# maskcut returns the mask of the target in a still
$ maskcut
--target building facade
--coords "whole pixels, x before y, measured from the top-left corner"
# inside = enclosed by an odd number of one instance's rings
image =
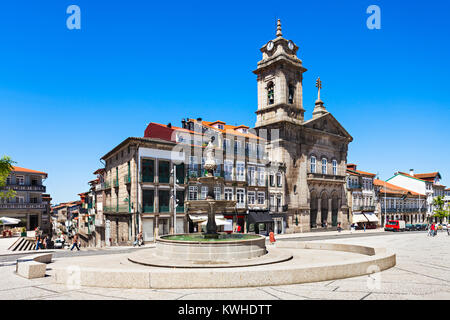
[[[378,198],[374,182],[375,174],[358,170],[356,164],[347,164],[347,182],[346,186],[348,203],[350,215],[349,223],[353,223],[358,225],[361,229],[364,225],[368,228],[375,228],[379,227],[380,215],[379,216]]]
[[[283,38],[279,20],[276,37],[261,48],[262,58],[254,72],[257,76],[258,100],[257,118],[255,128],[260,135],[267,134],[267,150],[271,168],[278,166],[284,171],[285,180],[283,184],[286,208],[286,233],[309,231],[316,228],[335,227],[339,221],[345,227],[347,223],[348,211],[345,188],[348,145],[353,139],[335,118],[326,109],[320,97],[321,81],[317,80],[318,96],[313,112],[313,118],[309,120],[304,119],[303,95],[303,73],[307,71],[297,56],[298,47],[293,41]]]
[[[0,199],[0,215],[22,220],[17,226],[24,227],[28,230],[31,231],[38,227],[46,234],[51,233],[50,205],[49,201],[51,200],[50,196],[46,193],[46,188],[42,182],[48,177],[47,173],[43,172],[14,166],[12,171],[7,178],[5,189],[11,189],[16,192],[16,196],[11,199]]]

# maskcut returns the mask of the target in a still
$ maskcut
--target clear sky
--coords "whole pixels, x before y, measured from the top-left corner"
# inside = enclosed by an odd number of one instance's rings
[[[180,124],[181,118],[190,117],[254,126],[257,106],[256,77],[252,72],[261,58],[260,47],[275,37],[277,17],[282,20],[283,36],[299,45],[299,57],[308,71],[303,75],[305,119],[310,119],[316,97],[315,79],[320,76],[323,83],[321,96],[327,108],[355,139],[349,146],[348,162],[356,162],[361,170],[378,173],[382,179],[388,178],[397,170],[423,172],[440,171],[444,184],[450,185],[450,93],[448,80],[450,68],[450,2],[446,0],[410,1],[389,0],[351,1],[324,0],[320,1],[171,1],[117,0],[104,1],[86,0],[56,1],[17,0],[3,2],[0,8],[0,155],[9,155],[23,167],[48,172],[47,189],[55,203],[79,199],[77,194],[88,190],[88,181],[94,178],[92,173],[102,166],[99,159],[128,136],[142,136],[148,122]],[[75,4],[81,8],[81,30],[70,30],[66,28],[67,6]],[[368,6],[373,4],[381,7],[381,30],[369,30],[366,25]]]

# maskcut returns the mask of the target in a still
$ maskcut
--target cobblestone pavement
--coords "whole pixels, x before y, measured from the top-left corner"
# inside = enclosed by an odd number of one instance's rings
[[[432,238],[423,233],[409,233],[362,236],[356,237],[326,240],[320,240],[326,242],[358,244],[379,247],[389,247],[397,253],[397,263],[395,267],[377,274],[346,279],[305,284],[247,288],[215,289],[176,289],[166,290],[95,288],[90,287],[72,288],[62,285],[53,283],[52,277],[47,277],[40,279],[28,280],[15,275],[13,266],[0,267],[0,299],[74,299],[78,300],[89,299],[206,299],[237,300],[242,299],[259,300],[282,299],[350,299],[354,300],[399,299],[450,299],[450,236],[443,232]]]

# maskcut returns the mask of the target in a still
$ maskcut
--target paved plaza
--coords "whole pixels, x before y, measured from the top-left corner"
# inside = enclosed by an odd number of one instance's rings
[[[363,300],[392,299],[450,299],[450,237],[445,232],[441,232],[434,238],[428,237],[425,232],[413,233],[372,233],[353,235],[344,235],[340,239],[329,234],[314,235],[314,241],[321,241],[337,243],[365,245],[375,247],[384,247],[389,248],[397,254],[397,265],[393,268],[374,275],[314,283],[278,286],[226,289],[124,289],[81,287],[73,287],[61,284],[55,284],[52,276],[51,263],[46,278],[30,280],[14,275],[15,266],[5,264],[0,270],[0,299],[38,299],[49,300],[64,299],[181,299],[207,299],[236,300],[241,299],[258,300],[281,299],[340,299]],[[74,258],[66,257],[59,257],[66,262]],[[316,240],[317,237],[322,237],[327,240]],[[306,235],[299,235],[306,239]]]

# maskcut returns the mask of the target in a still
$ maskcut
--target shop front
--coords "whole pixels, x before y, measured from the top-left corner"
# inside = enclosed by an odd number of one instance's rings
[[[249,210],[248,217],[248,233],[251,233],[269,236],[269,232],[274,230],[274,221],[268,210]]]

